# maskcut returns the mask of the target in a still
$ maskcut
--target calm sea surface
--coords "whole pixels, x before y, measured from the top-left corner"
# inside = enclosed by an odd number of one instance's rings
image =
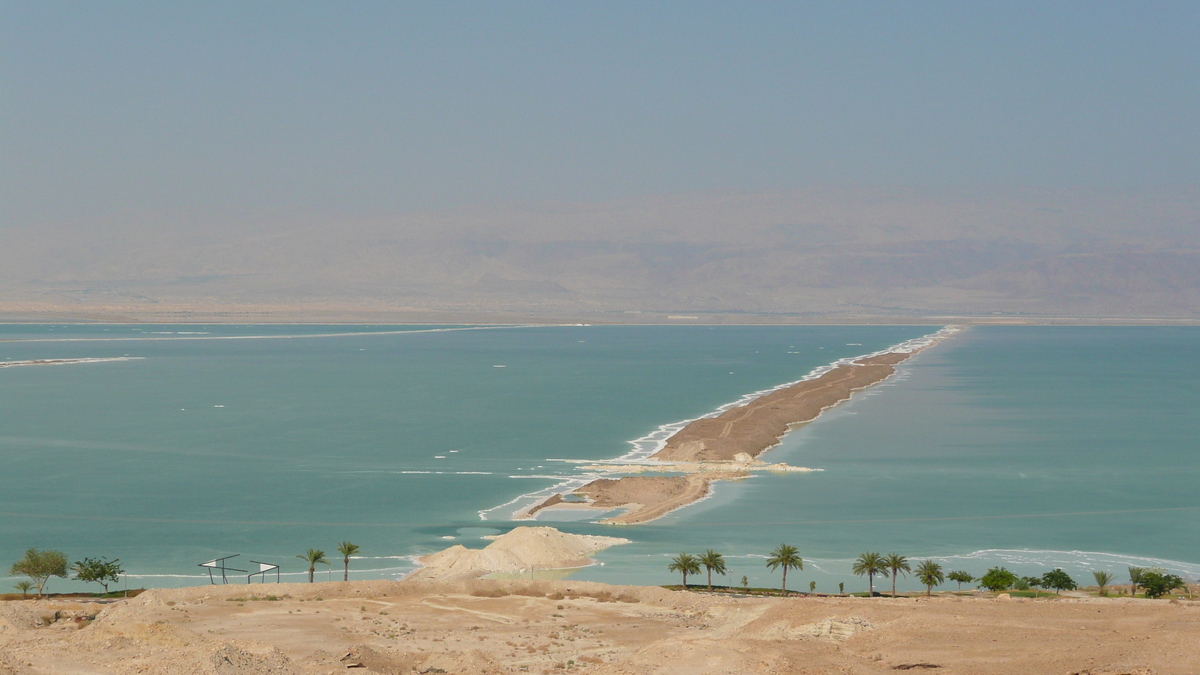
[[[295,555],[350,539],[364,549],[352,576],[394,578],[413,569],[411,558],[458,542],[472,547],[515,525],[498,506],[576,475],[573,464],[553,460],[615,458],[661,425],[694,418],[747,394],[802,377],[814,368],[930,333],[937,327],[556,327],[453,329],[431,326],[0,326],[0,360],[131,357],[128,361],[0,368],[0,558],[4,569],[28,546],[65,550],[72,557],[119,556],[137,587],[207,583],[197,563],[224,555],[280,564],[294,581],[306,566]],[[866,549],[929,558],[978,574],[998,563],[1025,574],[1062,566],[1081,581],[1093,570],[1157,564],[1194,578],[1200,574],[1200,413],[1200,328],[974,327],[915,357],[893,378],[790,435],[766,458],[825,470],[720,484],[713,497],[646,526],[622,527],[556,520],[567,531],[625,536],[635,543],[608,550],[573,578],[667,584],[667,556],[713,548],[727,554],[735,580],[775,584],[761,557],[780,542],[799,546],[807,565],[788,586],[860,589],[866,582],[848,574],[849,560]],[[76,587],[55,579],[51,591]]]

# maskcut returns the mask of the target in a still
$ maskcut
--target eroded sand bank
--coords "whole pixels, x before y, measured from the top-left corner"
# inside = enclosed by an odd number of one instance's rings
[[[947,329],[918,344],[907,344],[886,352],[839,363],[820,376],[769,392],[743,405],[730,408],[717,416],[698,419],[688,424],[668,439],[663,448],[650,457],[655,463],[632,467],[587,466],[591,470],[612,473],[656,471],[677,475],[656,476],[625,476],[595,480],[573,491],[588,506],[605,510],[622,509],[621,513],[599,522],[614,524],[634,524],[647,522],[708,496],[715,481],[744,479],[753,471],[810,471],[814,469],[761,462],[757,457],[778,444],[788,431],[815,419],[825,410],[848,400],[856,392],[885,380],[896,372],[896,366],[923,349],[954,333],[958,329]],[[524,515],[529,518],[546,509],[579,508],[580,504],[569,504],[559,495],[554,495],[528,510]]]
[[[479,675],[581,671],[598,675],[884,674],[907,671],[968,675],[1020,674],[1025,675],[1162,675],[1200,672],[1200,602],[1088,598],[1003,601],[959,596],[904,598],[731,597],[569,581],[468,580],[436,582],[357,581],[308,584],[254,584],[154,590],[132,599],[105,604],[50,600],[0,602],[0,674],[325,675],[336,672]]]
[[[895,373],[895,365],[912,356],[907,353],[888,353],[840,365],[821,376],[762,396],[743,406],[733,408],[716,417],[699,419],[687,425],[668,440],[664,448],[651,457],[665,461],[688,462],[733,461],[740,453],[755,458],[778,443],[791,427],[812,421],[824,410],[849,399],[852,393],[878,383]]]

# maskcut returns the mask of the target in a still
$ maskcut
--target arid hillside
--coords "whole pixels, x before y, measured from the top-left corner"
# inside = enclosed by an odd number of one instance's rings
[[[721,320],[750,313],[792,319],[869,316],[900,318],[953,315],[1200,318],[1200,193],[1194,190],[1126,192],[1075,190],[950,190],[813,188],[799,191],[755,194],[693,194],[589,204],[505,204],[400,215],[272,214],[148,214],[100,217],[81,223],[48,223],[34,230],[0,229],[0,311],[9,316],[47,311],[169,318],[191,312],[262,311],[351,319],[429,312],[598,317],[639,321],[683,313]]]
[[[237,585],[157,590],[106,605],[65,600],[0,602],[0,674],[326,675],[341,672],[388,674],[437,673],[464,675],[543,673],[746,675],[842,673],[862,675],[907,671],[953,675],[1180,675],[1199,671],[1200,602],[1086,597],[1035,600],[948,595],[899,598],[736,597],[566,581],[367,582]]]

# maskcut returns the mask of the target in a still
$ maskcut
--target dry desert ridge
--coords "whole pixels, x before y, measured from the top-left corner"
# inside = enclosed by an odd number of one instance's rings
[[[49,598],[0,602],[0,675],[114,673],[300,675],[351,672],[393,674],[589,673],[602,674],[867,673],[915,672],[1087,675],[1200,673],[1200,603],[1184,600],[1154,600],[1080,595],[1037,599],[950,592],[902,597],[767,597],[706,593],[702,586],[687,592],[648,586],[616,586],[568,580],[534,580],[513,571],[532,564],[566,567],[615,542],[558,533],[550,528],[523,528],[520,534],[480,549],[452,548],[425,559],[428,566],[408,579],[286,584],[241,583],[150,590],[128,599]],[[480,574],[507,575],[511,578],[477,578]]]

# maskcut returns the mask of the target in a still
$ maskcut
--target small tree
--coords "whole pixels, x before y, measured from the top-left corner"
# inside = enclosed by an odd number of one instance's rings
[[[1075,590],[1077,585],[1071,577],[1064,571],[1060,567],[1043,575],[1041,581],[1041,586],[1050,589],[1054,589],[1057,595],[1062,590]]]
[[[783,572],[781,594],[786,596],[786,577],[789,568],[793,568],[803,570],[803,562],[797,548],[782,543],[778,548],[773,551],[767,560],[766,566],[773,571],[782,566]]]
[[[1184,582],[1178,575],[1168,574],[1163,570],[1154,568],[1146,570],[1141,574],[1140,583],[1145,590],[1145,597],[1150,598],[1161,598],[1173,590],[1186,587]]]
[[[816,585],[816,581],[810,581],[809,586],[809,592],[810,594],[815,592]]]
[[[108,594],[108,583],[118,583],[124,571],[117,559],[110,561],[105,558],[94,559],[85,557],[82,561],[76,562],[71,568],[75,573],[75,578],[80,581],[87,582],[95,582],[101,584],[104,589],[104,593]]]
[[[891,553],[883,559],[886,570],[890,572],[892,583],[892,598],[896,597],[896,583],[898,574],[906,574],[912,571],[909,563],[906,557],[895,553]]]
[[[687,588],[687,578],[689,574],[700,574],[700,564],[699,559],[687,553],[682,553],[672,559],[672,561],[668,566],[668,571],[681,573],[683,578],[683,586],[686,591]]]
[[[743,587],[744,590],[748,590],[748,577],[744,575],[741,579],[741,583]]]
[[[1127,567],[1131,585],[1131,597],[1136,597],[1136,592],[1140,584],[1142,576],[1146,569],[1143,568],[1130,566],[1128,568]]]
[[[348,581],[348,573],[351,556],[359,552],[360,548],[359,546],[348,541],[344,541],[339,544],[337,548],[338,553],[343,556],[344,564],[344,581]]]
[[[1018,577],[1003,567],[989,569],[979,580],[981,586],[991,591],[1002,591],[1011,588],[1016,582]]]
[[[943,583],[945,579],[941,566],[931,560],[926,560],[918,566],[915,573],[919,581],[926,586],[927,592],[927,596],[931,594],[932,588]]]
[[[23,580],[14,585],[14,588],[21,591],[23,600],[28,598],[28,592],[35,589],[34,584],[28,580]]]
[[[872,552],[860,554],[852,566],[852,572],[860,577],[864,575],[868,576],[869,582],[869,596],[874,597],[873,584],[873,577],[874,575],[883,573],[885,569],[884,560],[880,554]]]
[[[40,551],[35,548],[28,548],[23,557],[12,565],[10,573],[14,575],[21,575],[29,577],[37,589],[39,598],[43,596],[44,588],[50,577],[67,578],[67,557],[65,553],[57,551]]]
[[[310,548],[302,555],[298,555],[297,557],[308,562],[309,566],[308,570],[309,580],[310,584],[314,582],[315,568],[317,564],[331,565],[326,559],[324,551]]]
[[[1035,591],[1035,598],[1039,596],[1039,589],[1045,586],[1044,579],[1037,577],[1024,577],[1029,587]]]
[[[839,590],[839,594],[844,594],[844,582],[839,582],[838,586]]]
[[[1099,588],[1099,595],[1103,596],[1107,596],[1106,587],[1114,580],[1114,575],[1107,571],[1093,571],[1092,574]]]
[[[1038,589],[1043,585],[1043,581],[1041,577],[1029,576],[1018,577],[1012,588],[1015,590],[1022,591],[1035,590],[1035,597],[1038,597]]]
[[[718,553],[710,549],[699,557],[699,563],[706,569],[707,573],[708,589],[712,590],[712,574],[714,571],[723,576],[727,573],[726,564],[722,554]]]
[[[948,579],[952,581],[957,582],[959,591],[961,591],[962,585],[964,583],[969,583],[974,581],[974,577],[969,573],[964,571],[951,571],[947,576]]]

